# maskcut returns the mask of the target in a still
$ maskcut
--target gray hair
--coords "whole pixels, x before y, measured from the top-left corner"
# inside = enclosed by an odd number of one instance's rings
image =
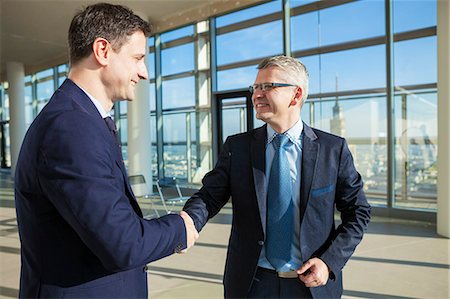
[[[297,59],[289,56],[279,55],[280,56],[275,56],[264,59],[257,67],[258,70],[265,69],[271,67],[276,67],[286,72],[286,75],[293,81],[289,83],[292,83],[302,88],[302,102],[304,102],[308,96],[309,84],[309,75],[307,70],[304,64]]]

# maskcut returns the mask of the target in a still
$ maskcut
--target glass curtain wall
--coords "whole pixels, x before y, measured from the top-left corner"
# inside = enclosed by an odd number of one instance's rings
[[[29,127],[36,116],[50,99],[55,90],[60,86],[67,76],[67,64],[63,64],[50,68],[25,76],[24,80],[25,110],[25,118],[26,126]],[[2,154],[1,167],[11,167],[10,154],[10,144],[9,121],[9,107],[8,82],[4,82],[0,84],[1,95],[0,104],[0,120],[1,126],[0,149]]]
[[[350,1],[346,0],[326,1],[292,1],[290,3],[290,35],[283,38],[282,9],[283,1],[274,1],[225,15],[216,18],[217,84],[218,91],[242,89],[251,84],[257,73],[256,66],[263,58],[283,53],[283,44],[288,39],[291,55],[300,59],[308,68],[310,75],[310,95],[302,110],[302,119],[312,126],[345,137],[354,156],[355,163],[365,182],[365,190],[372,204],[397,208],[436,210],[437,106],[436,87],[437,77],[436,36],[436,1]],[[243,103],[236,103],[235,107],[223,107],[228,110],[223,116],[232,119],[238,117]],[[392,152],[393,158],[389,159],[388,136],[393,136]],[[392,32],[393,43],[387,43],[387,32]],[[388,88],[393,88],[392,98],[388,98]],[[386,5],[390,5],[391,15],[386,14]],[[388,83],[388,72],[394,74]],[[391,169],[394,174],[391,179],[388,174]],[[389,129],[388,120],[394,125]],[[255,121],[255,127],[262,123]],[[392,113],[387,111],[392,106]]]
[[[436,1],[325,1],[305,4],[300,1],[291,1],[291,42],[293,55],[305,63],[310,73],[310,96],[302,111],[302,118],[314,127],[345,137],[354,156],[356,166],[363,177],[365,184],[364,188],[372,204],[400,208],[436,210],[437,107],[436,84],[437,80],[436,33]],[[393,162],[389,166],[388,135],[393,134]],[[394,199],[389,197],[389,168],[394,169],[393,184]],[[387,26],[392,23],[393,43],[387,44]],[[387,88],[393,88],[393,99],[388,98]],[[388,71],[393,74],[393,82],[387,82]],[[390,5],[392,16],[386,15],[386,5]],[[388,118],[392,119],[393,129],[388,128]],[[393,105],[393,113],[388,113],[389,104]],[[387,69],[387,65],[392,65],[392,69]],[[390,50],[393,55],[386,55]]]
[[[207,32],[200,33],[196,25],[189,25],[156,36],[152,39],[153,45],[150,46],[150,67],[154,67],[153,77],[150,81],[150,85],[152,97],[151,102],[152,146],[154,152],[152,157],[153,165],[153,175],[159,177],[175,177],[185,183],[192,183],[199,166],[199,143],[197,142],[199,134],[199,112],[201,108],[199,104],[199,81],[203,72],[199,69],[199,43],[207,37]],[[162,140],[162,144],[158,146],[158,140]],[[158,129],[158,122],[163,125]],[[210,108],[208,102],[206,108]]]
[[[437,76],[437,58],[436,17],[437,1],[395,1],[392,3],[394,40],[393,47],[393,84],[395,88],[394,107],[395,167],[395,193],[393,206],[403,208],[436,209],[437,189],[437,92],[436,88]]]
[[[199,182],[205,172],[212,168],[211,147],[212,142],[211,107],[211,91],[243,90],[253,83],[257,72],[256,65],[266,57],[283,53],[285,45],[292,56],[300,59],[308,68],[310,75],[310,95],[302,110],[302,119],[311,126],[345,137],[354,156],[355,163],[365,182],[365,191],[373,205],[405,209],[436,210],[437,146],[437,75],[436,0],[424,1],[354,1],[344,0],[326,1],[278,0],[265,3],[205,20],[166,32],[156,34],[149,39],[149,77],[153,175],[157,177],[174,176],[186,183]],[[28,75],[25,80],[26,112],[27,125],[34,118],[66,75],[67,64]],[[246,103],[234,101],[227,104],[223,116],[236,124],[242,124],[246,115],[242,110]],[[125,161],[127,145],[127,105],[118,104],[114,113],[118,116]],[[9,120],[7,86],[6,82],[1,85],[1,121]],[[287,1],[291,8],[287,14],[282,8]],[[241,128],[224,128],[234,132]],[[261,122],[255,120],[254,127],[260,126]]]

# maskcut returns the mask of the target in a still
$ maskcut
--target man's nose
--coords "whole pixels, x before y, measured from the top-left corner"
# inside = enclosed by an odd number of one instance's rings
[[[264,93],[261,88],[256,88],[253,90],[252,99],[260,98],[262,97]]]
[[[148,73],[147,68],[144,62],[143,61],[139,68],[138,73],[139,78],[142,80],[147,80],[148,78]]]

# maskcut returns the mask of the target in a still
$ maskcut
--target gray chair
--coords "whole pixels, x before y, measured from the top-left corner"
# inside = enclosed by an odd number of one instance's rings
[[[176,204],[182,204],[190,198],[190,196],[182,196],[181,190],[175,177],[166,177],[156,181],[156,185],[163,205],[167,213],[172,213],[173,209]],[[166,206],[170,204],[170,209]]]
[[[151,190],[146,182],[144,175],[133,175],[128,177],[130,185],[131,185],[134,195],[135,193],[136,198],[143,198],[147,200],[150,204],[152,213],[148,214],[143,217],[146,219],[151,219],[156,217],[160,217],[159,213],[155,206],[154,201],[160,196],[156,193],[150,192],[150,190]]]

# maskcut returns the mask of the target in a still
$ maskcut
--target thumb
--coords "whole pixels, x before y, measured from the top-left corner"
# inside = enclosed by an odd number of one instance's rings
[[[310,261],[309,260],[303,264],[297,271],[297,273],[301,275],[302,274],[303,274],[312,266]]]

